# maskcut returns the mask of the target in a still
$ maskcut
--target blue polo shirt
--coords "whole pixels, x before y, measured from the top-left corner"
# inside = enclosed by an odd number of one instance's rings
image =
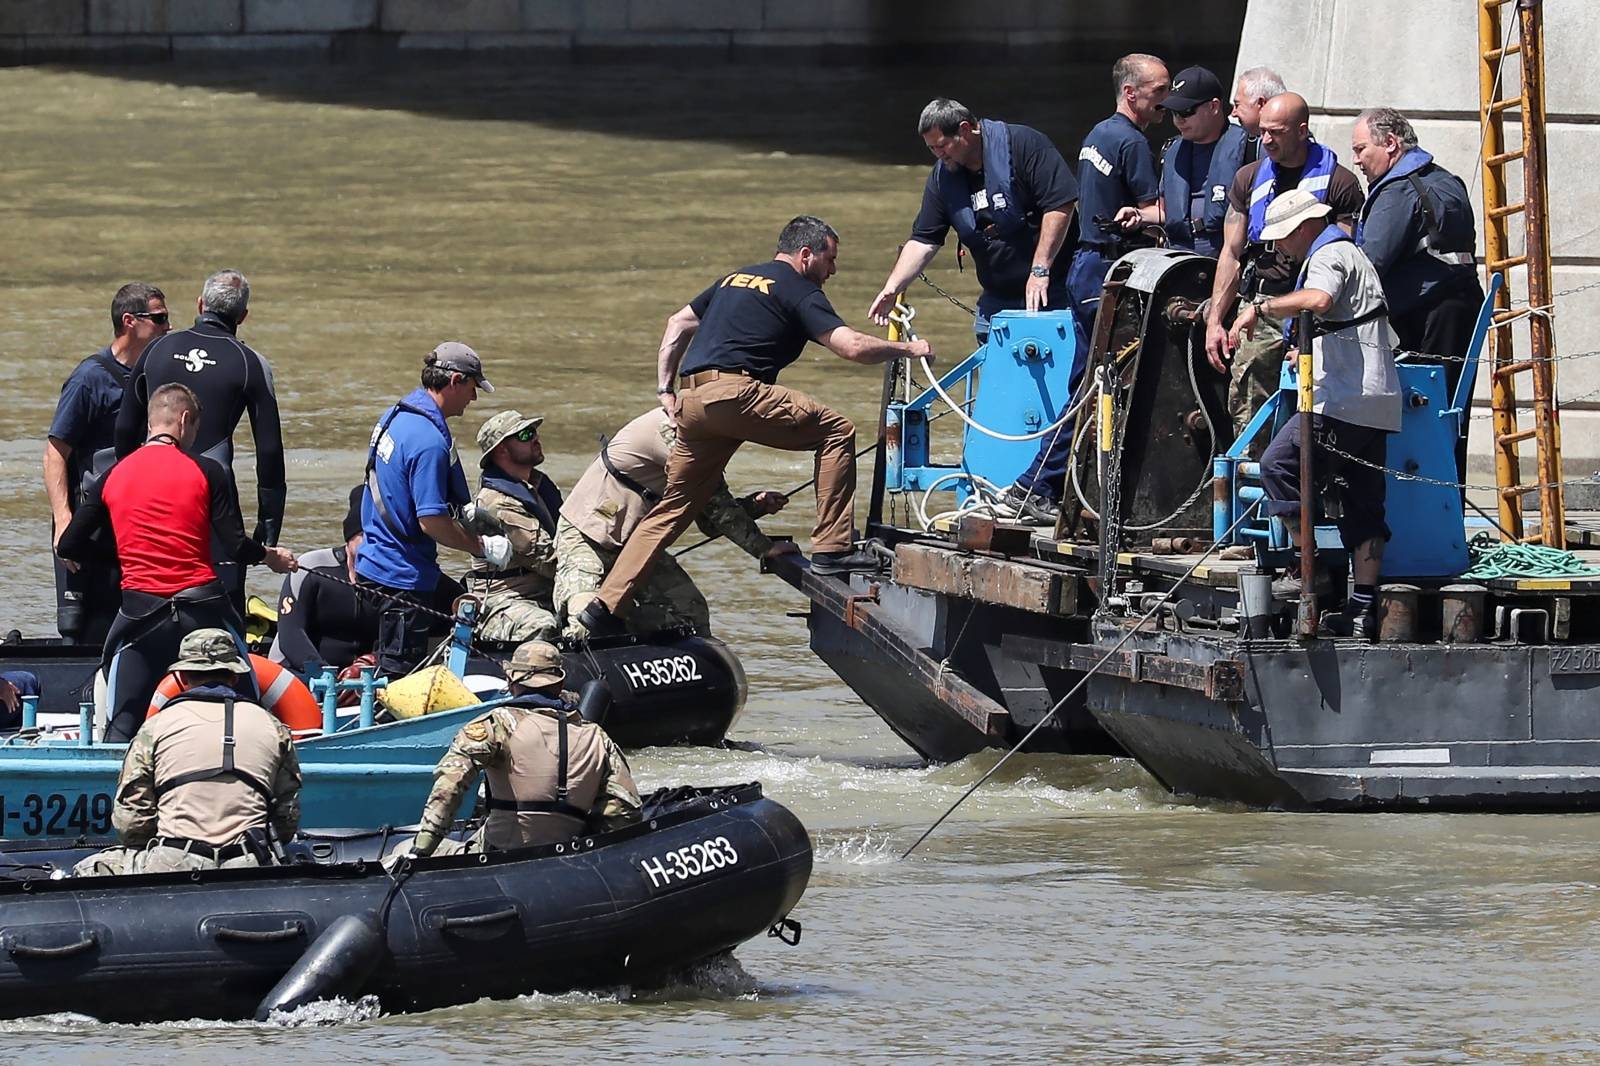
[[[1110,221],[1122,207],[1152,202],[1158,197],[1160,189],[1159,174],[1154,154],[1144,133],[1126,116],[1117,113],[1097,124],[1086,137],[1079,154],[1078,177],[1081,244],[1106,244],[1122,236],[1121,230],[1113,226],[1108,232],[1103,230],[1093,222],[1098,216]]]
[[[68,463],[68,495],[76,500],[84,471],[90,468],[95,452],[114,447],[117,414],[121,406],[129,369],[118,363],[108,346],[81,361],[64,382],[48,435],[70,446],[72,450]]]
[[[425,592],[432,592],[442,574],[437,564],[437,544],[422,529],[418,518],[449,513],[451,508],[470,502],[469,488],[444,417],[428,392],[420,388],[407,396],[375,426],[369,445],[369,464],[386,507],[381,514],[374,502],[371,483],[363,496],[361,517],[365,541],[357,557],[357,574],[389,587]]]

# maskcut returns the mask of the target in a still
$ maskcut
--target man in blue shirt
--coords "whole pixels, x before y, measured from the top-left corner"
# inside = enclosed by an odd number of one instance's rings
[[[936,98],[922,110],[917,131],[937,160],[929,175],[911,235],[883,287],[869,307],[869,315],[878,325],[886,325],[897,298],[937,255],[950,228],[971,253],[982,291],[973,328],[979,344],[986,342],[991,315],[1003,309],[1065,308],[1068,255],[1061,254],[1071,224],[1078,186],[1061,155],[1046,136],[1030,127],[987,119],[980,122],[968,108],[953,99]]]
[[[1205,256],[1216,257],[1221,246],[1228,191],[1239,168],[1254,158],[1253,141],[1241,126],[1230,124],[1222,99],[1223,87],[1216,75],[1204,67],[1194,66],[1179,72],[1161,108],[1172,116],[1179,138],[1168,146],[1162,165],[1160,200],[1147,207],[1124,206],[1115,217],[1125,231],[1147,224],[1159,224],[1166,230],[1169,247],[1188,249]]]
[[[1091,130],[1080,149],[1078,179],[1081,236],[1066,280],[1077,329],[1080,357],[1074,361],[1068,388],[1075,391],[1086,365],[1089,343],[1107,269],[1125,251],[1116,215],[1124,207],[1146,208],[1155,203],[1160,189],[1153,152],[1143,131],[1161,118],[1160,107],[1169,90],[1167,67],[1155,56],[1134,53],[1120,58],[1112,69],[1117,98],[1116,112]],[[1042,438],[1035,460],[996,503],[996,513],[1040,523],[1054,522],[1065,481],[1074,433],[1065,425],[1058,433]]]
[[[493,392],[477,353],[461,342],[445,342],[425,356],[419,387],[395,405],[375,426],[370,442],[361,519],[364,542],[355,567],[359,582],[382,604],[378,649],[379,670],[391,678],[409,673],[426,653],[432,594],[442,575],[436,559],[439,544],[483,558],[497,569],[504,568],[512,555],[507,537],[473,533],[463,522],[472,523],[470,491],[446,419],[459,417],[476,398],[479,388]]]
[[[58,543],[83,493],[86,479],[103,473],[114,461],[114,429],[129,372],[150,342],[170,331],[169,315],[161,289],[146,283],[134,282],[122,286],[114,296],[111,313],[114,335],[111,344],[80,362],[65,382],[49,431],[43,460],[44,482],[52,513],[53,544]],[[115,545],[104,544],[104,551],[73,574],[56,557],[58,628],[62,636],[86,643],[102,642],[121,603]]]

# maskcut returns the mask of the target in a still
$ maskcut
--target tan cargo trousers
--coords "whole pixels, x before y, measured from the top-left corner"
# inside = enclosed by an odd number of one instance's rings
[[[848,551],[852,543],[855,480],[855,427],[850,420],[800,392],[726,371],[705,371],[683,378],[677,435],[667,462],[667,484],[661,500],[633,531],[596,595],[614,612],[629,602],[662,552],[691,524],[719,485],[726,466],[741,445],[750,442],[784,450],[815,452],[817,519],[812,535],[812,552]]]

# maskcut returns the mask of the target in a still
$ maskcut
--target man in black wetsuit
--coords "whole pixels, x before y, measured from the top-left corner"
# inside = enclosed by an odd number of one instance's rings
[[[238,340],[236,332],[248,315],[249,281],[236,270],[221,270],[207,278],[197,304],[199,314],[193,327],[169,334],[149,345],[133,369],[116,425],[116,449],[119,459],[133,452],[144,440],[148,400],[161,385],[177,381],[194,391],[203,408],[194,450],[217,461],[232,477],[233,431],[248,410],[255,446],[258,489],[258,516],[253,540],[268,547],[277,543],[286,499],[284,455],[271,367],[264,358]],[[240,561],[227,556],[214,545],[213,562],[242,615],[244,570]]]
[[[107,636],[101,666],[107,684],[107,742],[126,742],[137,732],[157,684],[176,656],[183,636],[196,628],[224,628],[238,636],[243,627],[212,564],[212,545],[219,540],[228,558],[247,564],[264,563],[275,572],[286,573],[298,564],[287,550],[246,539],[231,479],[220,464],[192,450],[202,410],[193,392],[180,384],[169,382],[150,395],[148,433],[145,443],[92,485],[57,544],[58,555],[72,567],[80,561],[94,534],[110,529],[122,569],[122,607]]]
[[[277,636],[271,657],[302,673],[312,661],[342,669],[375,648],[382,602],[356,593],[355,565],[364,536],[361,524],[361,501],[364,485],[351,491],[351,505],[343,524],[343,548],[321,549],[301,557],[301,571],[285,578],[285,594],[280,598]]]

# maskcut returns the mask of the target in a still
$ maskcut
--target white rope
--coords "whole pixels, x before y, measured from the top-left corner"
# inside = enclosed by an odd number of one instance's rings
[[[1081,408],[1085,399],[1092,394],[1092,390],[1085,391],[1076,403],[1070,404],[1056,421],[1038,431],[1026,434],[1008,434],[987,427],[973,419],[963,408],[961,403],[952,397],[943,387],[926,358],[922,357],[918,361],[933,390],[957,415],[968,426],[978,432],[997,440],[1016,442],[1034,441],[1051,434],[1071,420]],[[907,339],[913,340],[917,339],[911,328],[911,320],[914,316],[914,311],[908,314],[897,309],[888,316],[900,327]]]

